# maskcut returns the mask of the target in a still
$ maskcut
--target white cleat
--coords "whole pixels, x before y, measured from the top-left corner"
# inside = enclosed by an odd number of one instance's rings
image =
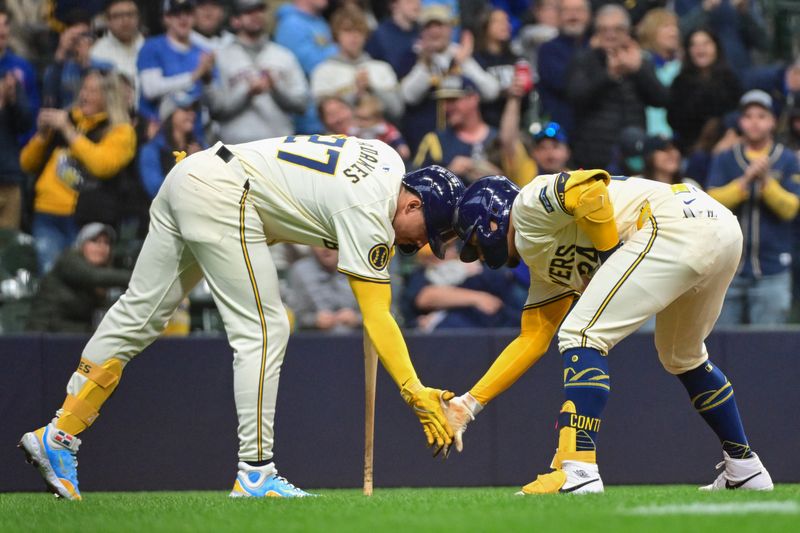
[[[523,489],[515,494],[521,496],[527,495],[538,494],[570,493],[575,494],[600,493],[604,492],[604,487],[597,464],[585,462],[564,460],[560,468],[546,474],[539,475],[537,479],[522,488]]]
[[[769,491],[773,490],[774,486],[770,475],[758,456],[754,453],[748,459],[733,459],[727,453],[723,451],[724,460],[716,465],[717,470],[725,466],[723,471],[719,474],[712,484],[698,488],[705,491],[724,490],[732,490],[739,489],[748,490]]]
[[[279,476],[273,462],[263,467],[253,467],[244,462],[239,462],[238,466],[239,470],[232,490],[229,496],[233,498],[250,497],[264,497],[295,498],[310,497],[317,496],[296,487],[285,478]]]

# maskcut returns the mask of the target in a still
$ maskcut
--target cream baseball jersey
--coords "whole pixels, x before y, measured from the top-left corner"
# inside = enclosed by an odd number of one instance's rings
[[[538,176],[522,189],[512,207],[511,220],[516,231],[515,244],[520,255],[530,269],[531,283],[526,308],[539,306],[570,293],[582,293],[599,264],[598,253],[590,240],[578,227],[573,217],[564,208],[564,192],[571,173],[564,173]],[[672,186],[646,179],[616,176],[611,178],[608,187],[620,240],[625,241],[634,233],[649,223],[649,216],[680,217],[716,217],[722,206],[694,186],[681,184]]]
[[[393,219],[405,169],[401,158],[392,148],[380,141],[338,136],[312,135],[270,139],[228,146],[229,150],[238,158],[251,183],[250,197],[255,204],[263,223],[269,243],[290,242],[339,249],[338,269],[346,274],[375,281],[389,282],[388,265],[394,240]]]

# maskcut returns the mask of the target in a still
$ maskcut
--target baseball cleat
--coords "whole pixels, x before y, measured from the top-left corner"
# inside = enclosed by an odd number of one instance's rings
[[[81,442],[77,437],[56,428],[52,423],[44,427],[24,434],[17,446],[24,451],[28,463],[34,465],[39,471],[47,485],[48,489],[56,496],[71,500],[81,500],[77,476],[77,463],[76,455]]]
[[[724,460],[716,465],[716,469],[724,468],[713,483],[699,488],[706,491],[743,489],[748,490],[771,491],[774,487],[771,477],[757,455],[753,453],[751,457],[744,459],[733,459],[727,453],[723,451]]]
[[[234,486],[229,496],[234,498],[245,497],[270,497],[285,498],[308,497],[315,496],[296,487],[283,477],[278,475],[275,466],[271,463],[263,467],[254,467],[240,461],[238,465],[239,471]]]
[[[560,468],[546,474],[539,475],[536,480],[526,485],[516,494],[521,495],[565,493],[581,494],[592,493],[602,493],[605,489],[596,463],[564,460]]]

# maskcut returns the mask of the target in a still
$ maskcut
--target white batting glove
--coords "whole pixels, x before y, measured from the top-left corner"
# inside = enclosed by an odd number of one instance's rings
[[[442,402],[442,408],[448,423],[454,432],[454,442],[457,452],[463,451],[463,434],[466,430],[468,423],[474,420],[476,415],[482,410],[483,406],[473,397],[469,393],[465,393],[446,402]],[[445,456],[450,453],[451,446],[447,446],[445,450]]]

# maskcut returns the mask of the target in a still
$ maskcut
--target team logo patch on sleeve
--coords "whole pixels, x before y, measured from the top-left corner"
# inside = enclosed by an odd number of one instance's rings
[[[390,255],[389,248],[386,244],[377,244],[371,248],[368,255],[369,263],[374,269],[379,271],[385,269],[388,264]]]
[[[546,187],[543,187],[540,191],[539,195],[539,199],[547,213],[551,213],[555,211],[550,201],[546,195]]]

